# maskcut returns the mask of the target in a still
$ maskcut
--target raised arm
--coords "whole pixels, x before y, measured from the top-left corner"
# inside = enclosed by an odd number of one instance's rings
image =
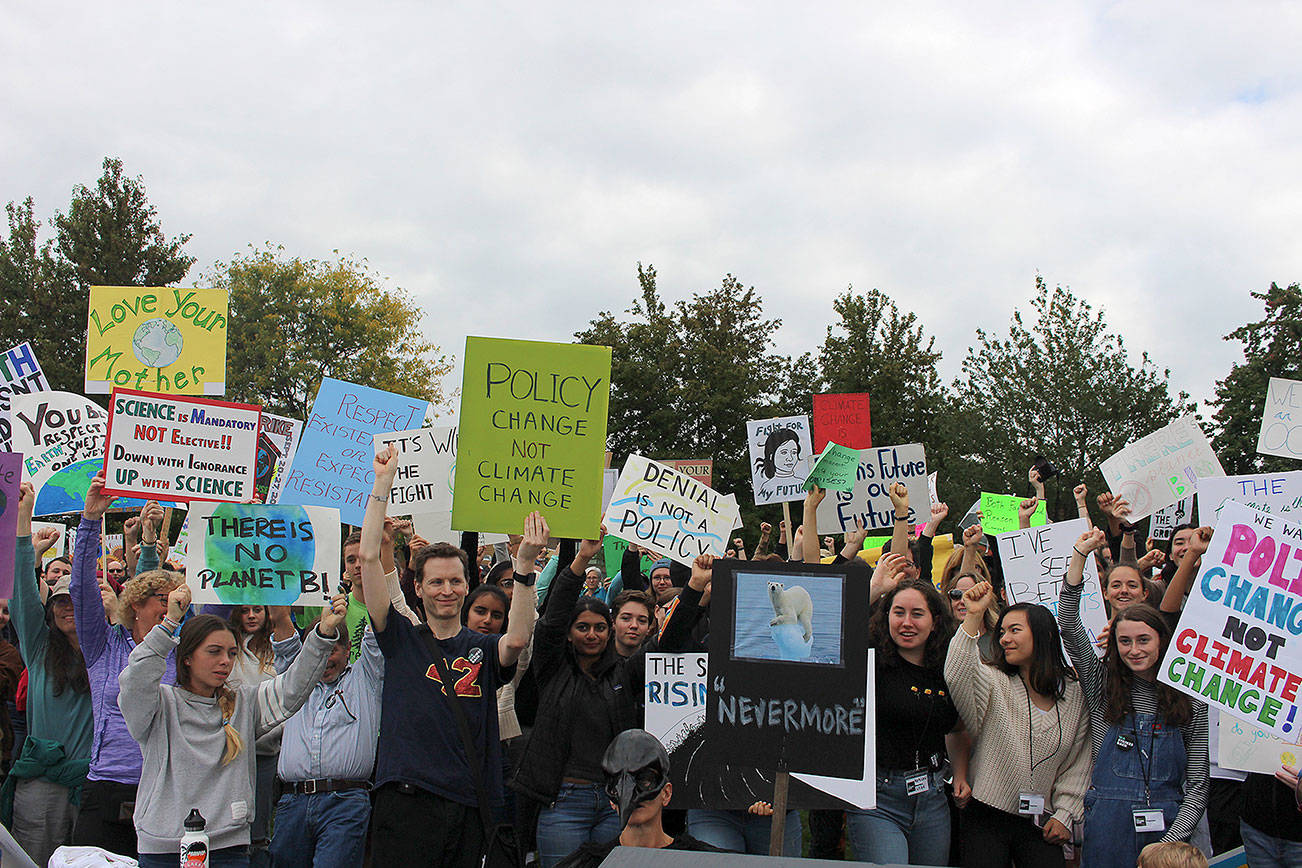
[[[1088,491],[1087,487],[1084,483],[1074,486],[1073,493],[1078,511],[1078,517],[1083,518],[1088,522],[1091,522],[1087,501]]]
[[[908,488],[904,483],[896,482],[891,485],[888,492],[893,508],[893,514],[894,522],[890,549],[892,553],[903,553],[908,547],[911,537],[909,522],[909,515],[910,509]]]
[[[981,524],[976,524],[964,529],[962,536],[963,552],[960,567],[960,573],[984,574],[977,565],[983,563],[979,551],[979,547],[985,537]]]
[[[367,608],[369,618],[376,632],[384,633],[391,607],[389,592],[385,579],[385,568],[381,550],[388,502],[399,461],[395,447],[391,444],[383,451],[374,457],[373,464],[375,478],[364,515],[359,550],[361,561],[361,577],[365,598],[375,603]]]
[[[754,560],[762,560],[769,552],[769,545],[772,526],[769,522],[761,522],[759,540],[756,546],[753,556]]]
[[[161,562],[159,547],[159,533],[165,514],[163,508],[156,501],[149,501],[142,509],[139,519],[140,551],[134,575],[158,569]]]
[[[100,553],[102,517],[115,499],[102,493],[105,478],[102,470],[91,479],[86,496],[81,520],[75,540],[70,584],[78,641],[87,665],[92,665],[98,660],[106,647],[109,627],[106,622],[106,612],[96,573],[97,559]]]
[[[860,518],[855,515],[854,522],[855,526],[853,530],[847,530],[843,536],[843,545],[840,551],[840,560],[847,561],[852,561],[858,558],[863,549],[863,545],[867,536],[867,532]]]
[[[1200,565],[1201,559],[1209,547],[1213,532],[1212,528],[1204,526],[1197,529],[1191,535],[1186,552],[1165,591],[1159,607],[1163,613],[1178,613],[1182,611],[1184,600],[1191,587]]]
[[[994,593],[989,582],[982,581],[964,593],[966,616],[951,640],[945,664],[945,682],[949,686],[952,698],[973,740],[979,739],[990,700],[994,690],[995,678],[1004,676],[981,661],[978,643],[981,625],[987,609],[994,603]]]
[[[25,660],[39,651],[48,628],[45,621],[45,613],[37,585],[44,583],[35,576],[35,555],[31,539],[31,520],[34,503],[34,489],[29,481],[20,484],[20,495],[17,522],[15,569],[11,607],[12,622],[19,638],[20,650]]]
[[[337,638],[341,635],[342,625],[347,609],[347,598],[341,594],[333,597],[323,610],[320,623],[309,632],[302,649],[284,672],[251,688],[256,692],[256,707],[257,713],[256,736],[260,737],[295,714],[307,699],[325,669],[327,660]]]
[[[129,655],[128,663],[119,676],[120,693],[118,700],[128,731],[137,742],[145,743],[161,709],[160,683],[165,674],[167,657],[175,649],[181,621],[190,604],[191,594],[188,585],[182,584],[169,593],[167,614],[163,622],[151,629]]]
[[[499,665],[508,666],[515,664],[529,645],[535,624],[536,594],[533,581],[536,575],[535,560],[550,535],[549,527],[541,514],[536,511],[525,517],[523,534],[513,565],[514,587],[511,600],[507,631],[498,642]],[[601,544],[599,539],[597,543],[598,551]]]
[[[1039,500],[1035,497],[1031,497],[1022,500],[1019,504],[1018,513],[1019,529],[1026,529],[1030,527],[1035,512],[1039,504]]]
[[[1091,528],[1080,535],[1074,545],[1060,598],[1057,619],[1063,643],[1076,670],[1091,713],[1097,713],[1103,709],[1104,668],[1096,653],[1082,622],[1080,611],[1084,564],[1094,550],[1106,544],[1105,536],[1101,530]]]
[[[826,496],[826,490],[815,485],[807,492],[804,502],[803,545],[804,563],[809,564],[820,564],[820,552],[817,525],[817,508]]]

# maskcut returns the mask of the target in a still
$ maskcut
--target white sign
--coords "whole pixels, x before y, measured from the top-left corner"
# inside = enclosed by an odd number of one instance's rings
[[[732,531],[739,521],[739,509],[734,495],[723,495],[671,467],[638,455],[629,455],[604,516],[607,534],[662,552],[674,561],[690,566],[698,555],[709,553],[720,557],[724,555]]]
[[[33,520],[31,524],[33,535],[38,531],[44,529],[54,529],[60,534],[56,539],[54,545],[42,555],[42,566],[55,558],[64,556],[66,552],[71,550],[67,548],[68,527],[62,523],[39,521]]]
[[[1125,499],[1131,507],[1129,521],[1136,522],[1159,509],[1197,492],[1199,478],[1223,476],[1224,472],[1195,416],[1188,415],[1128,445],[1100,465],[1101,472],[1112,493]]]
[[[453,486],[457,452],[457,426],[442,426],[373,435],[374,447],[377,455],[392,444],[398,452],[398,465],[386,514],[399,515],[451,511]]]
[[[1090,526],[1085,518],[1069,520],[1000,534],[996,538],[1008,596],[1012,603],[1037,603],[1048,607],[1057,618],[1060,592],[1076,541]],[[1081,620],[1099,657],[1104,652],[1095,644],[1099,634],[1108,622],[1094,558],[1085,558],[1081,604]]]
[[[1263,416],[1257,444],[1257,453],[1288,458],[1302,459],[1302,381],[1270,377],[1263,409]]]
[[[1199,481],[1199,490],[1197,496],[1199,513],[1202,524],[1215,527],[1222,505],[1227,501],[1236,501],[1259,511],[1281,516],[1292,521],[1302,521],[1302,470],[1277,473],[1218,477]]]
[[[0,354],[0,452],[17,451],[11,449],[11,433],[10,398],[13,393],[27,394],[49,390],[50,386],[36,358],[30,343],[25,342]]]
[[[756,505],[760,505],[803,500],[805,496],[804,483],[811,466],[810,460],[813,455],[808,416],[792,416],[765,420],[753,420],[746,423],[753,491]]]
[[[909,526],[929,522],[931,505],[924,447],[917,443],[860,450],[860,463],[854,488],[852,492],[829,492],[818,508],[817,519],[820,534],[834,534],[854,530],[856,516],[867,530],[889,529],[894,527],[894,509],[888,493],[891,485],[901,481],[908,487],[910,508]]]
[[[1150,523],[1150,536],[1156,540],[1169,540],[1173,534],[1174,527],[1192,523],[1194,499],[1191,495],[1153,513]],[[1213,477],[1203,481],[1204,486],[1219,477]],[[1198,497],[1202,498],[1202,490]]]
[[[1219,738],[1217,764],[1223,768],[1272,775],[1284,765],[1296,768],[1302,752],[1302,745],[1292,744],[1271,734],[1268,730],[1244,722],[1222,712],[1219,716]]]
[[[278,503],[283,484],[294,455],[303,427],[303,421],[265,412],[262,415],[262,433],[269,438],[279,451],[279,455],[273,456],[274,470],[264,502],[271,504]]]
[[[24,474],[32,483],[36,491],[35,516],[81,512],[90,480],[102,466],[108,417],[105,411],[82,396],[59,391],[12,395],[12,448],[24,455]]]

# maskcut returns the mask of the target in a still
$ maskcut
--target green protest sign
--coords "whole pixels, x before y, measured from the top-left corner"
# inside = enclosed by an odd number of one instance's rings
[[[982,491],[980,496],[981,524],[983,530],[986,534],[995,535],[1019,529],[1018,508],[1023,498],[1012,495],[996,494]],[[1046,505],[1044,501],[1040,501],[1032,517],[1030,527],[1041,526],[1048,523]]]
[[[856,479],[860,455],[859,450],[842,446],[833,442],[829,442],[806,479],[803,488],[807,491],[816,485],[827,490],[843,491],[848,492],[853,490]]]
[[[452,515],[452,528],[519,534],[526,515],[536,510],[543,514],[555,538],[596,538],[601,516],[612,350],[606,347],[468,336],[465,349]]]
[[[620,571],[623,557],[629,546],[627,541],[608,534],[603,539],[603,553],[605,569],[605,575],[609,578],[613,578],[616,573]],[[640,563],[643,574],[649,575],[651,567],[655,563],[655,559],[643,554]]]

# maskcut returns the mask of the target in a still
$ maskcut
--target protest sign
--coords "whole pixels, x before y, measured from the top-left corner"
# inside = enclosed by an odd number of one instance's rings
[[[931,504],[935,504],[941,502],[938,493],[938,472],[932,472],[927,476],[928,484],[928,490]]]
[[[227,338],[228,292],[223,289],[91,286],[90,290],[85,378],[85,393],[110,393],[116,386],[164,394],[220,396],[224,394]]]
[[[864,691],[867,676],[868,636],[861,626],[862,614],[868,610],[868,582],[850,582],[844,565],[834,565],[717,560],[713,570],[711,618],[707,713],[704,735],[724,763],[752,763],[760,756],[775,768],[782,764],[793,772],[862,778],[864,740],[874,708]]]
[[[171,548],[170,557],[177,563],[184,561],[188,554],[189,534],[189,529],[190,519],[188,512],[183,520],[175,542]]]
[[[853,490],[859,464],[859,450],[849,448],[830,442],[818,457],[804,484],[806,492],[816,485],[830,491],[849,492]]]
[[[607,534],[603,539],[603,559],[605,576],[612,578],[621,570],[622,559],[630,544],[626,540]],[[640,567],[644,575],[648,575],[656,559],[644,554],[640,557]]]
[[[44,529],[52,529],[58,533],[54,543],[42,556],[37,568],[42,568],[56,557],[64,556],[66,552],[71,552],[72,548],[69,539],[69,533],[67,525],[61,523],[32,520],[32,526],[33,536],[38,531]]]
[[[730,540],[731,532],[739,520],[739,508],[733,495],[724,496],[691,478],[667,466],[638,455],[629,455],[604,517],[607,534],[662,552],[674,561],[690,566],[698,555],[708,553],[722,557]]]
[[[418,428],[424,420],[429,406],[427,402],[326,377],[322,381],[280,492],[278,503],[329,506],[339,509],[342,521],[360,527],[373,482],[374,434]]]
[[[1222,504],[1220,516],[1159,675],[1159,680],[1247,723],[1291,742],[1299,737],[1298,690],[1302,683],[1302,578],[1296,553],[1302,549],[1302,525],[1231,501]]]
[[[700,482],[707,487],[712,485],[713,459],[667,459],[660,462]]]
[[[1216,526],[1222,505],[1231,499],[1257,510],[1280,516],[1291,521],[1302,521],[1302,471],[1287,472],[1234,476],[1214,477],[1200,480],[1197,494],[1198,512],[1203,525]]]
[[[528,513],[541,511],[554,537],[591,539],[598,537],[610,386],[611,351],[609,347],[476,337],[467,337],[458,435],[460,452],[453,495],[453,528],[518,533]]]
[[[602,481],[603,485],[602,506],[603,515],[608,507],[610,500],[613,495],[619,476],[619,470],[612,468],[603,469],[603,474]]]
[[[1257,453],[1287,458],[1302,459],[1302,381],[1270,377],[1263,409],[1263,416],[1257,444]]]
[[[173,501],[244,501],[252,499],[261,407],[193,397],[177,397],[117,388],[112,392],[104,465],[105,478],[104,493],[117,496],[164,497]]]
[[[813,452],[810,436],[808,416],[793,416],[763,420],[754,420],[746,422],[746,434],[749,450],[752,484],[756,506],[804,499],[804,484],[809,468],[809,459]]]
[[[48,391],[50,387],[29,343],[25,342],[4,352],[0,357],[0,451],[8,451],[11,447],[11,394],[29,394],[35,392]]]
[[[387,509],[387,515],[402,515],[433,512],[450,512],[452,505],[453,479],[457,455],[457,428],[453,425],[376,434],[372,438],[376,455],[392,444],[398,452],[398,465]]]
[[[889,529],[894,526],[894,509],[888,493],[892,483],[901,482],[908,486],[910,502],[909,524],[925,523],[930,517],[930,504],[924,448],[920,443],[861,450],[854,488],[849,492],[829,492],[818,508],[817,519],[820,532],[825,534],[842,533],[855,528],[854,519],[858,517],[866,530]]]
[[[1150,531],[1149,536],[1156,540],[1170,540],[1175,527],[1192,523],[1194,502],[1193,495],[1181,499],[1175,503],[1154,512],[1150,520]],[[1198,494],[1201,499],[1202,492]],[[1218,479],[1216,476],[1210,479]],[[1209,480],[1204,480],[1204,484]]]
[[[705,714],[707,702],[707,655],[703,653],[667,654],[646,654],[646,678],[644,684],[645,729],[662,741],[670,756],[670,778],[673,785],[672,809],[704,808],[745,810],[756,801],[771,801],[776,770],[755,768],[753,757],[749,763],[729,765],[723,762],[705,740]],[[792,809],[870,809],[875,806],[875,735],[871,713],[865,721],[864,758],[865,775],[859,779],[796,774],[791,777],[787,806]],[[874,696],[874,667],[869,665],[865,696]]]
[[[837,394],[826,393],[812,395],[813,452],[821,453],[829,442],[835,442],[854,449],[867,449],[872,447],[869,393],[853,393]]]
[[[1128,521],[1137,522],[1154,511],[1195,493],[1200,478],[1223,476],[1224,472],[1195,416],[1187,415],[1129,444],[1100,464],[1100,470],[1112,493],[1126,500],[1132,509]]]
[[[1221,712],[1218,716],[1217,756],[1213,757],[1221,768],[1272,775],[1284,765],[1297,767],[1299,758],[1302,754],[1302,745],[1292,743],[1274,736],[1270,732]]]
[[[195,604],[260,605],[298,605],[319,606],[327,602],[340,577],[340,542],[338,509],[316,506],[213,503],[194,503],[187,517],[191,531],[186,555],[187,579]]]
[[[23,455],[15,453],[0,452],[0,595],[7,599],[12,596],[15,567],[17,530]],[[30,582],[31,575],[23,577]]]
[[[304,424],[298,420],[265,412],[262,415],[262,427],[259,439],[255,487],[264,503],[276,503]]]
[[[996,540],[1009,600],[1014,603],[1037,603],[1050,609],[1057,616],[1059,595],[1076,540],[1090,527],[1087,519],[1077,519],[998,534]],[[1093,556],[1085,559],[1081,604],[1081,619],[1092,644],[1108,623],[1108,619]],[[1095,644],[1096,653],[1103,653]]]
[[[991,493],[982,491],[980,495],[980,510],[982,514],[980,522],[986,534],[995,535],[1019,529],[1019,509],[1022,498],[1011,495]],[[1031,528],[1048,524],[1046,505],[1044,501],[1039,501],[1031,519]]]

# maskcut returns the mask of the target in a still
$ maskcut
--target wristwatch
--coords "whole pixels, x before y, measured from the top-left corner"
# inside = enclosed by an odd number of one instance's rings
[[[527,586],[533,586],[537,578],[537,574],[534,570],[523,576],[513,570],[513,578],[516,584]]]

